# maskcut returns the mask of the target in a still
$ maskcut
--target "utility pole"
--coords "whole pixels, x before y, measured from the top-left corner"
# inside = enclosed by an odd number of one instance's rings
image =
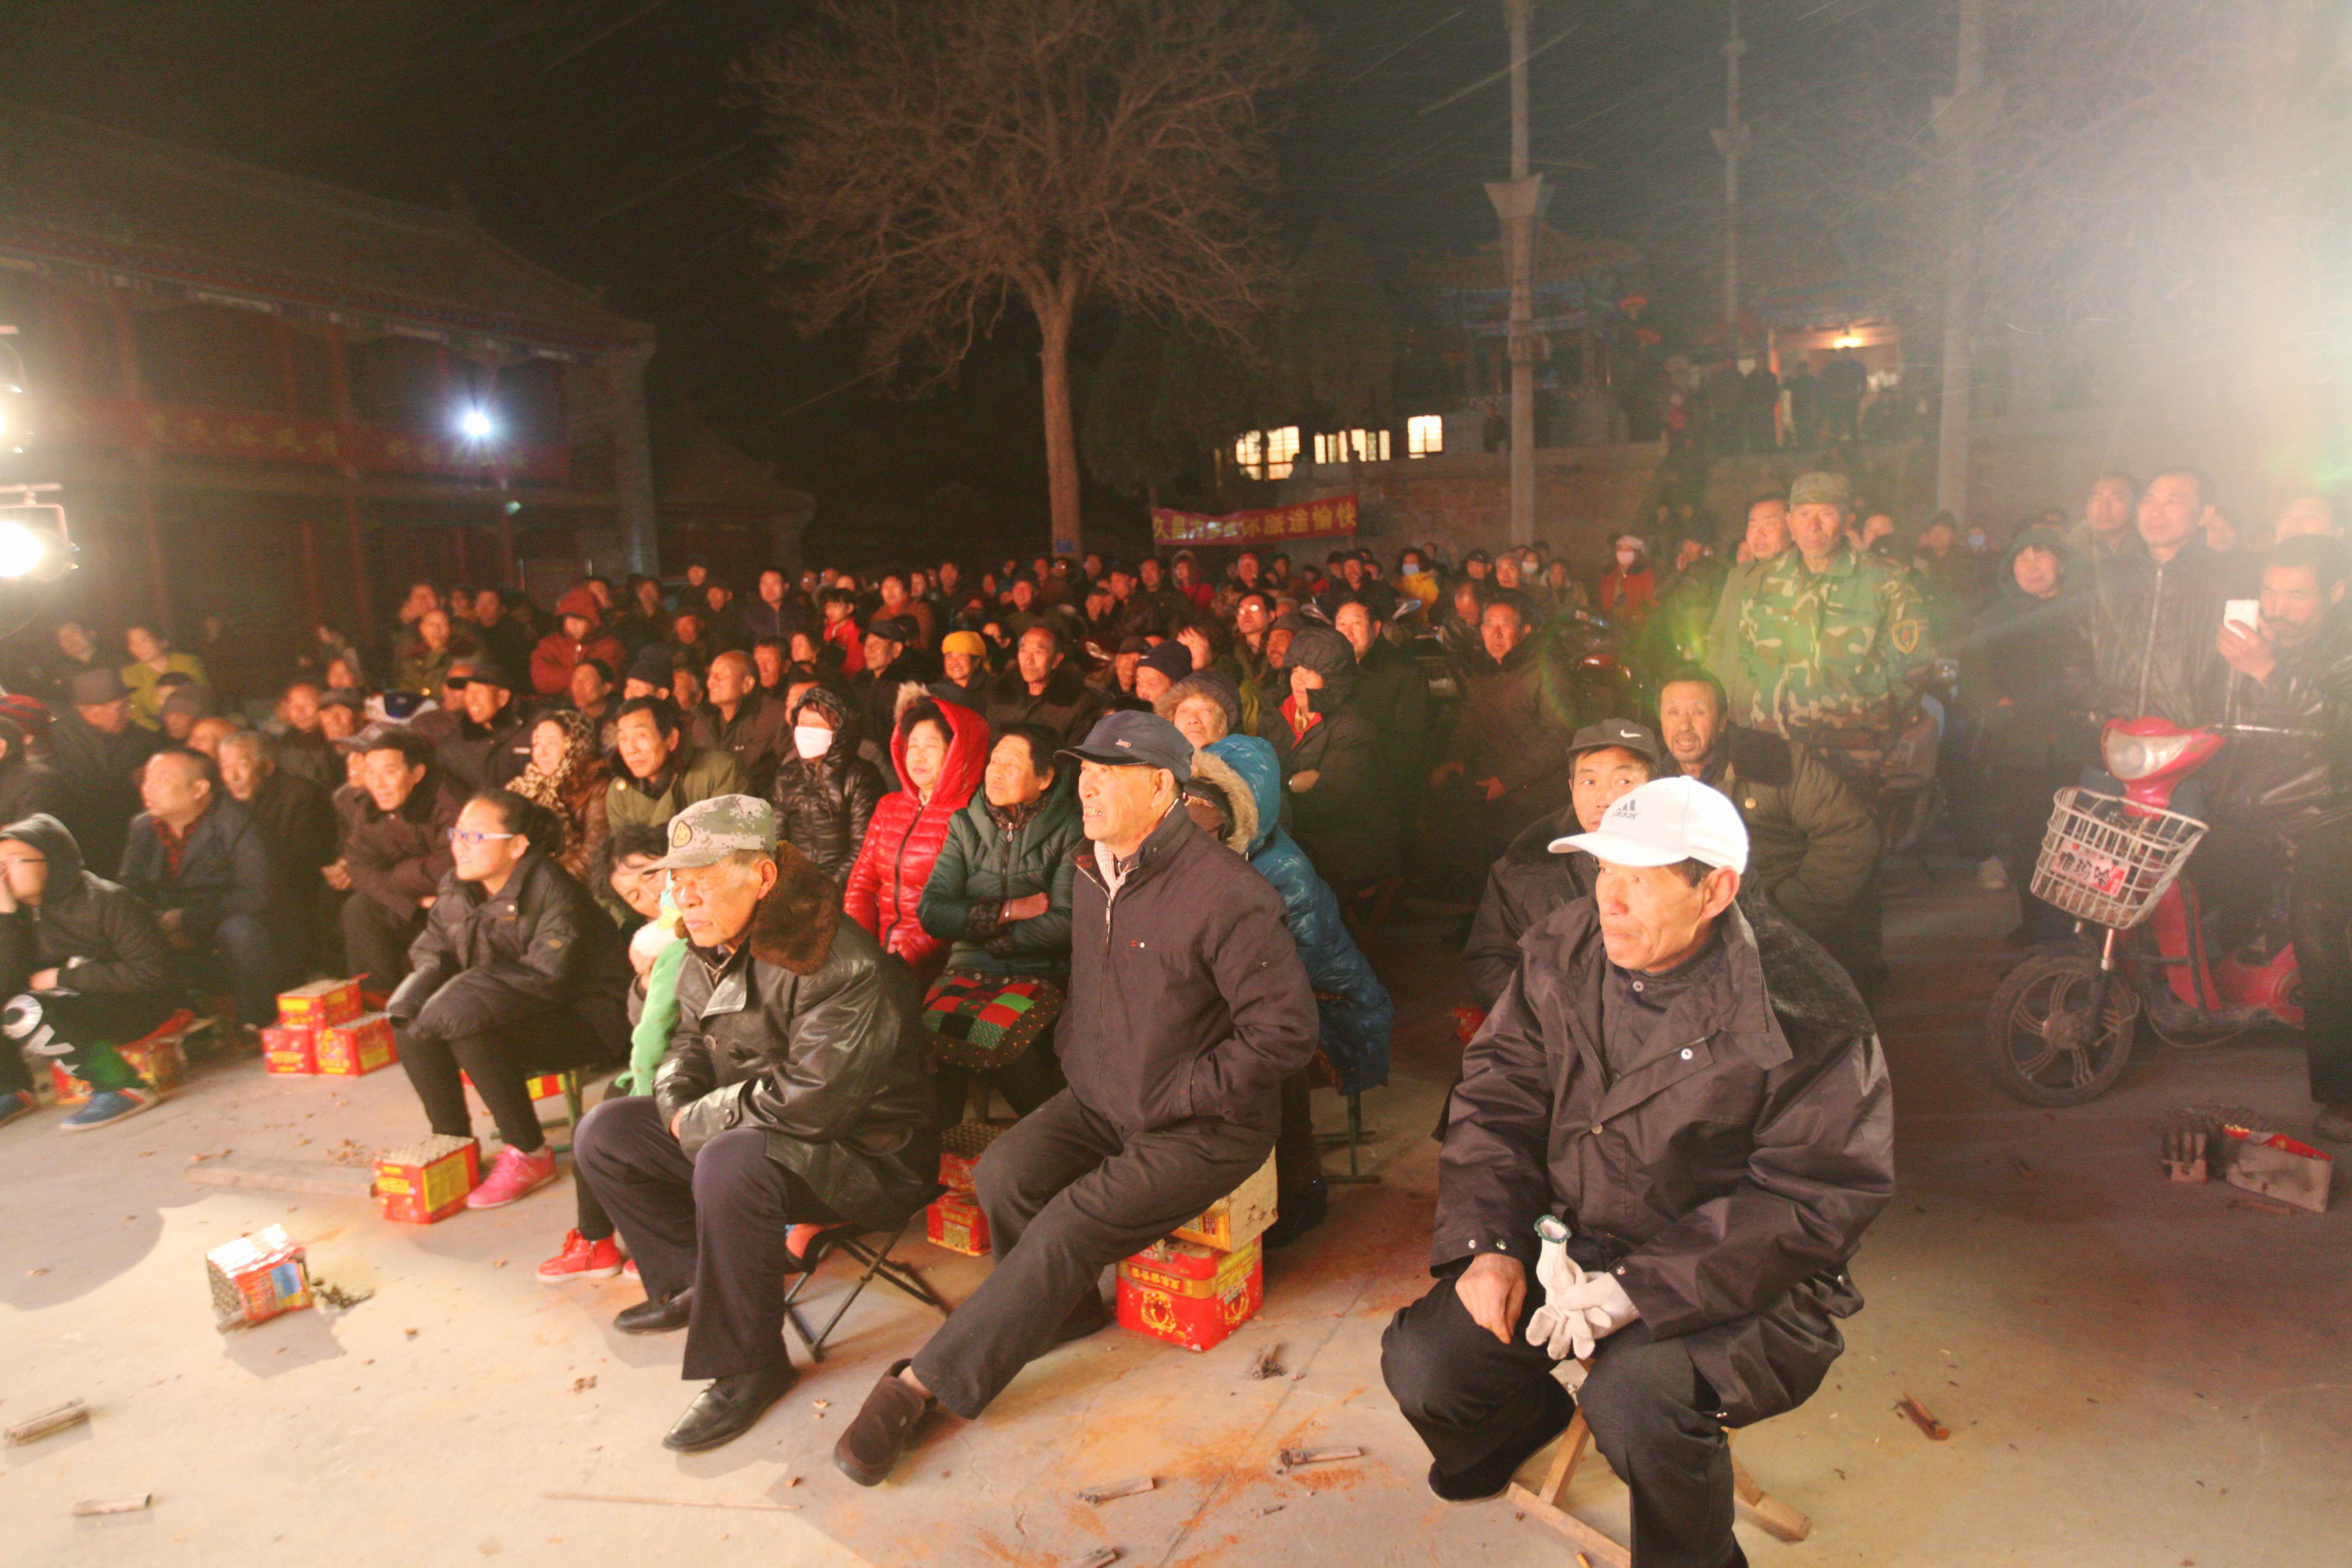
[[[1748,143],[1748,132],[1740,117],[1740,62],[1747,47],[1739,33],[1738,0],[1729,0],[1729,33],[1721,49],[1727,63],[1727,108],[1725,127],[1712,132],[1713,140],[1725,162],[1724,255],[1724,319],[1731,353],[1736,360],[1739,348],[1739,266],[1738,223],[1740,157]]]
[[[1503,0],[1510,43],[1512,162],[1510,181],[1487,183],[1486,189],[1499,216],[1511,296],[1507,346],[1511,373],[1512,404],[1509,454],[1511,542],[1525,546],[1534,539],[1534,356],[1531,281],[1534,232],[1549,197],[1542,177],[1529,174],[1527,64],[1528,20],[1532,0]]]
[[[1955,92],[1935,102],[1935,126],[1949,154],[1949,232],[1938,436],[1937,507],[1965,524],[1967,518],[1973,367],[1975,275],[1977,268],[1976,200],[1978,150],[1982,137],[2000,114],[2000,91],[1984,85],[1984,0],[1959,0]]]

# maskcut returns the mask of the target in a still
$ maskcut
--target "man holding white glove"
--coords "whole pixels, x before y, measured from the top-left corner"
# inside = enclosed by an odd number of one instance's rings
[[[1594,893],[1549,915],[1522,937],[1523,965],[1470,1046],[1446,1115],[1431,1294],[1398,1313],[1383,1340],[1384,1377],[1433,1457],[1431,1489],[1449,1501],[1491,1498],[1582,1408],[1603,1455],[1632,1492],[1635,1568],[1719,1568],[1746,1561],[1733,1535],[1732,1471],[1724,1431],[1792,1408],[1811,1394],[1843,1346],[1834,1322],[1861,1306],[1844,1265],[1892,1191],[1891,1093],[1869,1016],[1843,972],[1808,937],[1768,912],[1751,919],[1733,905],[1747,857],[1747,836],[1731,801],[1695,780],[1673,776],[1641,786],[1613,804],[1595,831],[1556,841],[1553,852],[1585,849],[1601,862]],[[1575,1400],[1551,1373],[1570,1357],[1591,1363]]]

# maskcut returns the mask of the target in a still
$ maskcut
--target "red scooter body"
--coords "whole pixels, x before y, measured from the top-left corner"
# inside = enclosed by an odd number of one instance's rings
[[[2143,929],[2164,963],[2165,978],[2175,999],[2186,1007],[2210,1013],[2222,1006],[2260,1009],[2283,1024],[2301,1027],[2304,1012],[2295,1001],[2300,974],[2292,942],[2284,944],[2267,963],[2250,966],[2232,955],[2212,965],[2203,946],[2196,891],[2184,874],[2163,893]],[[2168,811],[2178,785],[2220,752],[2225,738],[2214,731],[2187,729],[2158,718],[2110,721],[2102,736],[2102,752],[2132,806]]]

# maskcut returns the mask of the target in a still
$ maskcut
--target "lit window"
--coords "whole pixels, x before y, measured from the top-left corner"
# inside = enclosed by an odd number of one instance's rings
[[[1407,422],[1407,447],[1409,458],[1418,458],[1440,453],[1444,446],[1443,416],[1433,415],[1411,416]]]
[[[1235,460],[1240,468],[1253,477],[1272,481],[1289,477],[1299,451],[1299,429],[1294,426],[1270,431],[1246,433],[1236,438],[1234,448]]]
[[[1335,434],[1318,434],[1314,439],[1315,461],[1318,464],[1339,464],[1352,459],[1361,461],[1386,461],[1390,455],[1390,432],[1385,429],[1376,430],[1357,429]]]

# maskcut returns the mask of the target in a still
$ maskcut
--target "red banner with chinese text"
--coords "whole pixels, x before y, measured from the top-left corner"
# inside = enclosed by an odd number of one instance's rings
[[[1357,528],[1357,496],[1349,494],[1271,509],[1213,515],[1156,508],[1151,510],[1153,538],[1157,544],[1194,544],[1235,545],[1269,543],[1316,536],[1353,534]]]
[[[42,435],[69,444],[148,448],[158,452],[327,466],[362,471],[482,477],[501,470],[513,479],[558,483],[569,476],[570,447],[561,443],[478,447],[458,440],[361,424],[299,418],[272,414],[156,404],[68,405],[59,407],[43,423]]]

